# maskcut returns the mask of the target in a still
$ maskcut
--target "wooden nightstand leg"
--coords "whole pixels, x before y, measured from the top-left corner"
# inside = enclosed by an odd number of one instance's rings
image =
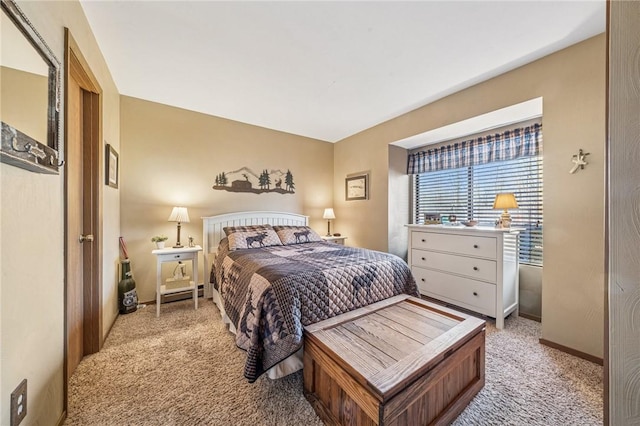
[[[161,293],[161,268],[162,262],[158,261],[157,264],[157,275],[156,296],[156,317],[159,317],[160,313]]]
[[[194,287],[193,291],[194,305],[196,311],[198,308],[198,282],[199,284],[198,275],[198,254],[196,251],[192,264],[194,280]]]

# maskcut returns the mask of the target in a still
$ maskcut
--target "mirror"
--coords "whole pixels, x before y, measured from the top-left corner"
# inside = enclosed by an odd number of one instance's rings
[[[1,9],[0,22],[0,106],[1,136],[0,161],[35,172],[57,174],[60,166],[59,155],[60,64],[42,38],[13,0],[0,0]]]

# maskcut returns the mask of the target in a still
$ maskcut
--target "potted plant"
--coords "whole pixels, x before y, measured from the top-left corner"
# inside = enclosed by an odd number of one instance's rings
[[[164,248],[165,244],[165,242],[168,238],[167,236],[163,235],[159,235],[152,237],[151,241],[155,243],[157,248],[160,249]]]

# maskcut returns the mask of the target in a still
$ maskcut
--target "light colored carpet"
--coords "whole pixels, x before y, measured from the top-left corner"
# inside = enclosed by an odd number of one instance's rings
[[[218,310],[210,300],[201,301],[199,310],[194,311],[192,301],[186,301],[162,305],[161,318],[155,318],[155,305],[118,318],[100,353],[85,357],[69,383],[69,408],[65,425],[300,425],[310,426],[322,424],[302,394],[302,376],[299,372],[274,382],[263,377],[251,385],[242,377],[244,353],[235,347],[232,337],[222,324]],[[541,324],[521,318],[508,318],[505,330],[497,332],[491,321],[487,325],[486,362],[486,385],[456,421],[454,425],[602,425],[602,367],[537,344]]]

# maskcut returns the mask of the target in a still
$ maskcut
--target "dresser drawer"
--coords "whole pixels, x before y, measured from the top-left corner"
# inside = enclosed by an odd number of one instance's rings
[[[443,271],[466,276],[475,279],[496,283],[497,269],[496,261],[476,258],[422,250],[412,249],[412,265],[427,268]]]
[[[165,253],[163,254],[157,254],[158,258],[164,262],[168,261],[172,261],[189,260],[193,259],[197,253]]]
[[[496,259],[497,242],[495,238],[464,235],[454,235],[441,233],[413,231],[411,234],[411,248],[441,251],[480,257],[492,259]]]
[[[496,286],[491,284],[445,273],[417,267],[413,267],[412,272],[417,283],[421,294],[493,317],[496,317]]]

